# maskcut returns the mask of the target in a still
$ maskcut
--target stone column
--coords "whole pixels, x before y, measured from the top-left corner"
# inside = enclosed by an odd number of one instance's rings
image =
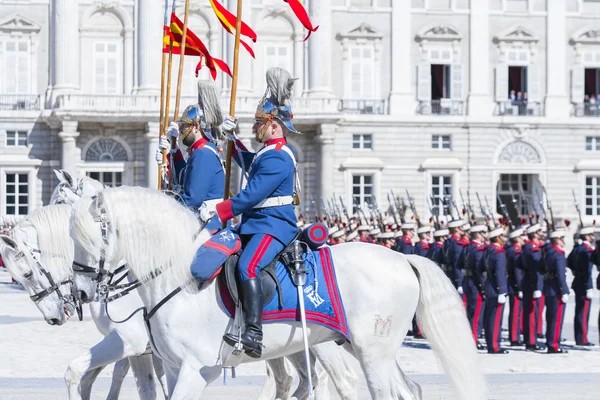
[[[391,89],[389,97],[389,103],[390,113],[396,115],[414,115],[415,105],[415,96],[412,91],[411,78],[414,73],[411,69],[411,47],[413,43],[413,38],[411,34],[411,6],[410,1],[392,1],[392,17],[391,50]]]
[[[309,72],[308,74],[309,86],[308,96],[319,98],[328,97],[333,97],[331,77],[332,73],[332,43],[333,39],[332,26],[331,0],[310,0],[310,14],[311,20],[315,25],[319,25],[318,31],[313,34],[308,42],[308,58]],[[305,29],[302,33],[306,34]]]
[[[322,124],[319,128],[319,134],[316,138],[320,146],[320,162],[319,166],[320,176],[320,188],[319,193],[322,198],[328,199],[333,195],[334,177],[334,153],[335,149],[334,145],[336,125],[332,124]]]
[[[565,60],[566,58],[566,7],[565,0],[552,0],[552,7],[548,7],[546,23],[546,60],[547,64],[546,73],[546,82],[545,115],[551,118],[569,118],[571,109],[569,99],[566,90],[567,83],[566,82],[567,73]]]
[[[81,134],[77,131],[78,125],[78,121],[62,121],[62,130],[58,133],[58,137],[62,140],[62,149],[61,168],[67,171],[73,176],[78,176],[77,165],[81,160],[81,154],[76,145],[76,138]]]
[[[474,116],[488,117],[492,114],[494,107],[493,100],[490,94],[490,87],[489,80],[491,68],[489,64],[491,43],[489,33],[489,8],[488,1],[473,1],[471,4],[470,22],[469,49],[469,77],[468,114]]]
[[[133,90],[134,59],[134,54],[133,45],[134,35],[133,30],[126,30],[124,37],[124,45],[123,52],[124,56],[123,71],[124,76],[123,83],[123,94],[127,95],[131,95]]]
[[[148,122],[146,126],[146,132],[145,136],[146,142],[146,170],[147,186],[150,188],[158,188],[158,166],[155,159],[156,150],[158,146],[159,134],[159,122]]]
[[[137,63],[138,81],[137,85],[139,94],[152,95],[159,95],[160,91],[161,55],[158,47],[162,40],[164,19],[164,6],[156,4],[156,1],[150,0],[139,0],[138,30],[137,35],[138,52]]]
[[[80,75],[80,59],[79,4],[79,0],[53,0],[53,27],[54,35],[53,39],[54,61],[54,90],[57,94],[74,91],[79,89]]]

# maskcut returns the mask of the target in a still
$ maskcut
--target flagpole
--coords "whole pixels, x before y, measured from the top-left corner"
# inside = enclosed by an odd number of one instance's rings
[[[170,102],[171,86],[172,66],[173,54],[173,41],[172,37],[169,37],[169,52],[168,61],[167,80],[165,98],[165,104],[164,123],[162,128],[163,135],[167,135],[168,128],[169,124]],[[167,150],[163,150],[163,165],[167,164]],[[174,173],[174,163],[171,159],[171,166],[172,170],[169,175],[171,177]],[[173,0],[172,13],[176,12],[175,11],[175,0]],[[161,188],[163,183],[161,179]],[[170,30],[170,23],[169,28]]]
[[[241,35],[242,17],[242,0],[237,0],[237,7],[236,28],[235,37],[233,70],[229,114],[232,118],[235,114],[236,96],[238,79],[239,59],[239,51]],[[231,164],[234,144],[230,141],[228,141],[226,156],[226,168],[224,194],[224,201],[229,198],[231,182]],[[223,223],[223,228],[226,228],[226,223]]]
[[[173,120],[177,121],[179,117],[180,99],[184,65],[186,46],[186,41],[188,22],[190,0],[186,0],[185,6],[183,28],[180,50],[180,57],[179,64],[178,79],[176,93],[174,115]],[[173,137],[171,139],[171,144],[172,148],[177,148],[177,138]],[[169,176],[169,189],[173,188],[172,187],[173,181],[173,172]]]
[[[168,24],[168,0],[165,0],[165,12],[163,30],[163,34],[161,37],[161,54],[162,58],[161,65],[161,83],[160,104],[159,141],[164,133],[165,121],[165,82],[166,64],[167,56],[164,50],[164,38]],[[167,159],[166,150],[162,150],[162,165],[158,165],[158,179],[157,184],[158,190],[162,190],[163,172],[166,167]],[[170,45],[170,49],[172,52],[172,45],[171,40],[169,40]]]

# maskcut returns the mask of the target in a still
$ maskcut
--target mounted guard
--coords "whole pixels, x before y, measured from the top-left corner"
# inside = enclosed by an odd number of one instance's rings
[[[198,84],[198,104],[191,105],[186,108],[177,122],[171,122],[168,131],[168,136],[172,138],[179,138],[187,149],[188,157],[186,161],[181,150],[176,146],[172,149],[170,140],[165,136],[161,137],[156,154],[157,163],[162,164],[162,151],[170,149],[170,157],[171,171],[176,192],[180,192],[182,202],[194,210],[198,210],[203,203],[209,203],[214,205],[222,200],[224,191],[224,183],[225,175],[219,145],[224,138],[220,126],[223,120],[222,112],[220,108],[220,99],[216,85],[211,81],[200,80]],[[213,218],[205,227],[213,233],[220,229],[220,224],[217,218]]]

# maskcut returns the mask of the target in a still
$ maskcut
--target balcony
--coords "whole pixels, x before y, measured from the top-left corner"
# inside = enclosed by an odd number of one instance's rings
[[[0,94],[0,110],[12,110],[10,111],[19,110],[28,111],[37,110],[41,110],[40,95],[20,94]]]
[[[584,102],[585,103],[573,104],[573,116],[578,117],[600,117],[600,104],[596,103]]]
[[[362,100],[342,99],[339,103],[339,111],[352,114],[361,114],[382,115],[388,113],[386,100]]]
[[[526,101],[503,101],[501,102],[497,102],[497,106],[495,112],[496,115],[501,116],[542,116],[543,114],[542,106],[540,102]]]
[[[444,99],[438,99],[440,100],[420,101],[417,113],[424,115],[464,115],[464,103],[462,100]]]

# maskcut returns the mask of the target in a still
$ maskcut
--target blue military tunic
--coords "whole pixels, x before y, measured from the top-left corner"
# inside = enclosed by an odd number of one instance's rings
[[[400,238],[397,241],[394,249],[399,252],[405,254],[414,254],[414,249],[412,241],[410,237],[406,235],[405,235]]]
[[[224,192],[224,183],[225,175],[220,155],[216,146],[211,142],[203,138],[194,143],[188,150],[189,155],[187,163],[179,149],[174,156],[174,164],[175,172],[174,181],[182,186],[182,199],[185,205],[197,211],[204,202],[212,200],[222,200]],[[220,229],[221,225],[216,217],[210,220],[206,228],[212,231]]]
[[[250,152],[238,141],[237,146],[242,152],[235,154],[235,161],[245,168],[248,173],[248,181],[246,187],[235,196],[230,199],[216,205],[217,213],[221,221],[228,221],[236,215],[242,215],[242,221],[236,229],[240,235],[245,246],[239,262],[238,272],[242,280],[256,278],[262,268],[266,267],[281,250],[292,241],[298,231],[293,203],[288,200],[293,198],[295,190],[295,161],[285,139],[281,138],[266,142],[264,147],[257,153]],[[282,205],[264,207],[260,204],[269,199],[281,201]]]
[[[566,258],[564,250],[557,246],[551,246],[546,249],[545,259],[546,265],[546,272],[544,276],[544,290],[546,309],[546,336],[548,348],[557,352],[560,347],[560,341],[565,312],[566,304],[562,302],[561,296],[569,294],[569,290],[566,280]]]
[[[593,289],[592,273],[596,250],[587,242],[583,242],[582,244],[574,248],[569,256],[571,262],[570,266],[574,275],[574,279],[571,286],[575,293],[575,316],[574,321],[575,339],[577,345],[584,345],[589,343],[588,334],[590,309],[591,307],[591,299],[586,298],[587,290]]]
[[[484,261],[487,271],[487,276],[484,288],[487,297],[485,309],[485,331],[486,341],[489,353],[494,353],[501,352],[500,344],[501,338],[501,332],[504,304],[498,302],[498,296],[507,293],[506,260],[504,248],[495,243],[488,246],[484,256]]]
[[[414,250],[414,254],[419,255],[423,257],[427,257],[427,254],[430,248],[430,244],[426,241],[425,240],[421,240],[415,244]]]
[[[463,277],[463,272],[460,268],[459,261],[463,248],[469,243],[455,234],[453,234],[445,241],[444,246],[445,252],[447,256],[448,269],[447,270],[447,276],[457,288],[462,285]]]
[[[447,266],[446,255],[444,251],[444,243],[440,241],[436,241],[433,245],[431,245],[429,250],[427,254],[427,258],[437,263],[441,267],[443,271],[447,274]]]

